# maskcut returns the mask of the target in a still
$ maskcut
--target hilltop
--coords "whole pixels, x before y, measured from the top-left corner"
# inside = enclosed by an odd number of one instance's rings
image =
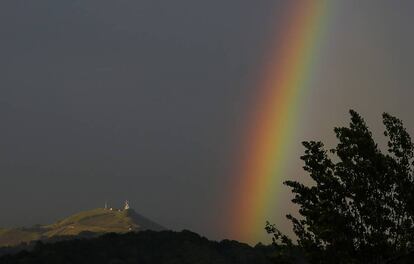
[[[0,247],[17,245],[24,242],[28,242],[36,240],[45,240],[69,236],[77,236],[86,232],[97,234],[110,233],[124,233],[132,231],[138,231],[149,230],[160,231],[165,229],[158,224],[139,214],[132,209],[121,210],[100,208],[82,212],[75,214],[49,225],[39,225],[27,228],[20,228],[0,229]]]

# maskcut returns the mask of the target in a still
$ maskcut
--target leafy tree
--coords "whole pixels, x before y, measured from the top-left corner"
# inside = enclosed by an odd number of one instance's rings
[[[299,217],[287,215],[288,219],[292,222],[298,245],[311,263],[387,263],[387,260],[409,253],[414,247],[414,185],[413,168],[414,146],[401,120],[388,114],[383,114],[384,134],[388,140],[388,148],[386,152],[381,151],[362,117],[357,112],[350,110],[351,118],[349,127],[336,127],[334,131],[339,142],[335,148],[329,151],[325,150],[323,143],[314,141],[304,142],[305,152],[301,158],[304,162],[304,169],[311,178],[314,184],[306,185],[296,181],[286,181],[285,185],[291,187],[294,195],[293,202],[299,206]],[[291,244],[289,238],[285,236],[273,225],[267,223],[266,230],[273,235],[273,243]]]

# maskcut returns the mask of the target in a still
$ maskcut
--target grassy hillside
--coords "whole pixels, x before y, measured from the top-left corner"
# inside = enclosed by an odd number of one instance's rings
[[[78,235],[83,232],[104,233],[125,233],[131,231],[153,230],[158,231],[163,230],[163,227],[142,216],[131,210],[109,210],[101,208],[91,210],[78,213],[49,225],[42,226],[38,226],[31,228],[0,229],[0,246],[9,246],[16,245],[20,243],[43,239],[47,239],[59,236],[73,236]]]
[[[0,230],[0,246],[10,246],[19,244],[23,242],[27,242],[35,240],[38,240],[42,238],[42,233],[28,229],[20,228],[17,228],[13,229],[4,229]]]

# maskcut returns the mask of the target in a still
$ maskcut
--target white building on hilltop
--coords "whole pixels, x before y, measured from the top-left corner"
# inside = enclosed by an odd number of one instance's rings
[[[124,206],[123,208],[116,208],[110,207],[108,203],[106,201],[105,203],[104,210],[115,211],[119,211],[132,209],[131,208],[129,204],[129,202],[130,201],[126,200],[125,199]]]
[[[129,210],[130,209],[129,202],[128,200],[125,201],[124,210]]]

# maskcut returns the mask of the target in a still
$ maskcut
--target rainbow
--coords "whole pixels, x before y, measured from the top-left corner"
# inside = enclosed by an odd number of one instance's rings
[[[236,174],[239,181],[236,187],[231,207],[231,237],[247,242],[255,242],[264,232],[265,222],[276,208],[269,208],[273,201],[277,199],[278,189],[281,185],[282,176],[287,169],[288,155],[297,122],[302,100],[305,96],[312,80],[313,70],[316,65],[326,23],[328,6],[333,1],[327,0],[306,0],[304,1],[287,1],[288,9],[281,25],[278,29],[276,39],[272,42],[276,46],[266,58],[259,84],[256,88],[259,92],[248,120],[247,134],[243,136],[242,149],[238,149],[237,162]]]

